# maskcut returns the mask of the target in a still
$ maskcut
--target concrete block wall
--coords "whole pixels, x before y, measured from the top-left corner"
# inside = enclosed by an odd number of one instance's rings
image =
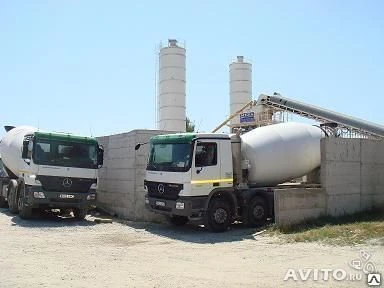
[[[301,188],[275,189],[275,220],[277,225],[282,226],[287,226],[299,223],[310,218],[315,218],[321,215],[338,216],[378,208],[384,209],[384,141],[364,139],[327,138],[321,140],[321,159],[320,180],[322,189]]]
[[[327,214],[334,216],[349,214],[374,208],[380,208],[384,207],[384,141],[363,139],[327,138],[321,140],[321,183],[326,192]]]
[[[143,185],[149,145],[142,145],[138,151],[134,150],[135,145],[140,142],[147,142],[151,136],[168,133],[168,131],[150,130],[134,130],[127,133],[118,134],[109,136],[99,137],[98,141],[104,148],[104,165],[99,171],[98,198],[98,206],[112,212],[125,219],[139,221],[163,221],[164,217],[150,212],[145,209],[144,202],[145,191]]]
[[[279,227],[290,226],[302,222],[306,220],[316,218],[326,214],[326,196],[324,188],[288,188],[286,189],[275,189],[274,193],[275,215],[275,222]]]

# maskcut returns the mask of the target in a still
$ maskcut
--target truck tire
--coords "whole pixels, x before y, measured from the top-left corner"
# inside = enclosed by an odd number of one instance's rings
[[[188,217],[184,216],[180,216],[174,215],[175,216],[170,216],[169,218],[169,222],[174,225],[177,226],[183,226],[187,223],[189,222],[189,221]]]
[[[231,210],[228,201],[223,198],[213,198],[210,202],[207,210],[204,216],[204,223],[205,227],[213,232],[223,232],[227,230],[231,222]]]
[[[8,201],[9,211],[14,214],[17,214],[18,212],[18,201],[17,192],[18,184],[16,180],[12,179],[9,184],[8,187]]]
[[[0,196],[0,208],[5,208],[7,206],[7,202],[3,196]]]
[[[86,216],[88,212],[88,209],[83,209],[75,208],[77,209],[73,209],[74,218],[78,219],[80,220],[85,219]]]
[[[18,201],[18,210],[20,218],[24,219],[28,219],[31,218],[32,214],[32,208],[28,206],[25,205],[24,200],[24,187],[22,183],[19,184]]]
[[[268,207],[265,200],[263,198],[256,196],[250,202],[247,210],[246,215],[244,215],[243,223],[247,226],[250,227],[255,227],[264,225],[267,221]]]

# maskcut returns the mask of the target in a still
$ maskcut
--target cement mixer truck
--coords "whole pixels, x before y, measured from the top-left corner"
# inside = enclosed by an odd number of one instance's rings
[[[0,203],[8,202],[10,212],[26,219],[31,217],[33,209],[42,209],[47,210],[58,209],[62,212],[72,210],[75,218],[82,219],[86,216],[88,209],[94,205],[96,200],[96,191],[98,179],[98,169],[103,165],[103,150],[95,138],[76,136],[69,134],[44,132],[32,127],[26,126],[13,127],[6,126],[7,132],[1,141],[0,150],[3,166],[7,176],[1,178],[2,186],[0,197]]]
[[[224,232],[232,222],[239,220],[250,226],[262,225],[268,218],[273,216],[273,190],[276,185],[304,175],[320,166],[320,140],[323,134],[319,127],[301,123],[282,123],[258,128],[241,135],[209,133],[185,133],[153,136],[150,140],[150,150],[146,170],[144,185],[146,191],[145,202],[146,208],[154,212],[168,216],[171,222],[176,225],[183,225],[192,220],[203,220],[204,225],[213,232]],[[136,150],[142,145],[138,143]]]

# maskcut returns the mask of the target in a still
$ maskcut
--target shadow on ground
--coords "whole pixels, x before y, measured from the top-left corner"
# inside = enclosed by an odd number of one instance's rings
[[[247,240],[258,240],[258,236],[265,227],[253,228],[249,228],[240,223],[232,224],[227,231],[220,233],[214,233],[207,230],[201,225],[188,224],[180,227],[169,224],[163,223],[135,222],[126,221],[116,221],[135,229],[141,229],[153,234],[166,238],[193,243],[206,244],[210,244],[226,242],[233,242]]]
[[[97,225],[93,221],[85,220],[79,220],[72,217],[73,216],[63,217],[56,213],[44,211],[34,211],[31,219],[26,220],[22,219],[17,215],[10,213],[8,209],[4,208],[0,208],[0,214],[7,215],[8,217],[12,217],[11,222],[12,220],[13,225],[30,228],[50,228],[61,227],[90,226]]]

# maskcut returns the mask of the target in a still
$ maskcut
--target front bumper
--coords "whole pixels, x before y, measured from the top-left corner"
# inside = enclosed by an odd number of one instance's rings
[[[145,197],[145,207],[149,210],[156,213],[171,216],[185,216],[191,218],[201,218],[203,214],[207,197],[180,197],[175,200],[171,200],[159,198],[149,197],[148,194]]]
[[[78,193],[61,191],[59,192],[44,191],[40,186],[31,186],[27,192],[27,196],[24,200],[26,205],[32,208],[48,208],[53,209],[68,208],[89,209],[96,206],[96,190],[91,190],[87,193]],[[36,198],[37,194],[41,194],[42,192],[45,198]]]

